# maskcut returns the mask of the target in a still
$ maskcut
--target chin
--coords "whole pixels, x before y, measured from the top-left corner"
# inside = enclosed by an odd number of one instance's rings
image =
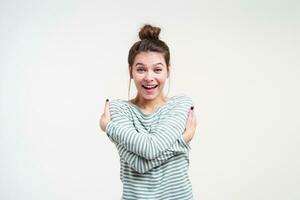
[[[142,95],[141,95],[143,99],[148,100],[154,100],[158,97],[159,97],[161,93],[148,94],[142,93]]]
[[[146,94],[142,95],[142,97],[146,100],[153,100],[159,95],[144,95]]]

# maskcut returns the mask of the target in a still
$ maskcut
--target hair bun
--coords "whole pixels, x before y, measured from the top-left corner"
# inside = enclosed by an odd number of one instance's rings
[[[139,32],[139,36],[141,40],[148,39],[157,39],[157,40],[159,39],[159,35],[161,30],[159,27],[155,27],[148,24],[147,24],[143,26]]]

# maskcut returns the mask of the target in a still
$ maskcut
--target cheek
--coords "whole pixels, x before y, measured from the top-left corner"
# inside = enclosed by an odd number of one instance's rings
[[[143,78],[140,76],[133,76],[133,79],[135,83],[137,86],[141,85]]]
[[[156,79],[162,84],[166,82],[167,78],[167,76],[161,76]]]

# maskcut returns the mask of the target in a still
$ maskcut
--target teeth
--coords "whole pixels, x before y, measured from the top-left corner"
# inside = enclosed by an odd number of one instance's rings
[[[143,86],[146,88],[151,89],[156,87],[158,85],[153,85],[155,86]]]

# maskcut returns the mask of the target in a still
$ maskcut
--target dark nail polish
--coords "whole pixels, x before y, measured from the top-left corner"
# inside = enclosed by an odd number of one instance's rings
[[[194,106],[191,106],[191,110],[195,109],[194,108]]]
[[[110,99],[106,99],[106,102],[110,101],[108,100]]]

